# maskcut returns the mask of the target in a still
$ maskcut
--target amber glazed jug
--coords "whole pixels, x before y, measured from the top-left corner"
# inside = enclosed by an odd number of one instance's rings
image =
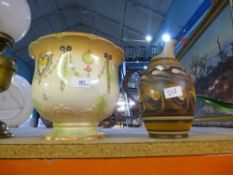
[[[118,65],[123,61],[124,55],[123,51],[113,43],[101,37],[95,35],[82,33],[69,32],[57,33],[42,37],[32,43],[29,47],[30,54],[35,60],[35,69],[32,86],[32,98],[34,106],[41,115],[47,119],[53,122],[53,130],[45,136],[47,140],[86,140],[97,139],[101,137],[97,130],[98,123],[113,113],[119,95],[118,76]]]
[[[138,94],[139,98],[138,100],[140,108],[144,123],[150,137],[161,138],[183,138],[187,137],[194,118],[195,102],[195,88],[193,83],[190,77],[181,65],[174,55],[173,49],[175,44],[175,40],[173,40],[166,44],[162,53],[152,58],[147,69],[140,79],[138,86]],[[128,82],[130,77],[134,72],[129,72],[126,76],[125,80],[123,84],[124,88],[131,98],[133,96],[129,94],[128,86]]]

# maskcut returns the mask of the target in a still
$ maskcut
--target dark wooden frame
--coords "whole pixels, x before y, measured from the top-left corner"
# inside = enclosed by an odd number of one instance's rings
[[[195,43],[198,39],[210,25],[227,5],[230,4],[228,3],[233,1],[231,0],[219,0],[211,7],[210,8],[207,13],[203,18],[201,21],[191,33],[188,38],[187,42],[186,43],[178,52],[176,56],[178,60],[181,60],[183,57],[188,51]],[[232,6],[232,3],[231,4]]]

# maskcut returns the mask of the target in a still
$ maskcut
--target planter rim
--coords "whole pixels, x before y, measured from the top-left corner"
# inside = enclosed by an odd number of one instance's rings
[[[123,62],[124,57],[124,53],[123,49],[118,46],[109,40],[103,37],[93,34],[78,32],[61,32],[59,33],[55,33],[43,36],[34,41],[30,44],[28,50],[29,48],[29,53],[32,58],[34,58],[31,53],[33,49],[33,47],[37,47],[35,46],[41,44],[39,43],[49,38],[53,38],[53,37],[58,39],[61,38],[69,36],[78,37],[84,37],[88,38],[92,40],[96,40],[103,41],[111,45],[123,55],[121,59],[122,59]]]

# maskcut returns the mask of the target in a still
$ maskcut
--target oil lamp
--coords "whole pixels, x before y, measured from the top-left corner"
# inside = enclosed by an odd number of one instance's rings
[[[6,90],[10,85],[11,80],[13,75],[15,71],[15,65],[13,61],[3,56],[2,53],[5,49],[13,47],[14,43],[15,43],[21,40],[26,34],[30,26],[31,20],[31,14],[29,6],[26,0],[0,0],[0,93]],[[0,121],[0,138],[4,138],[11,137],[12,135],[8,130],[7,126],[4,122]]]

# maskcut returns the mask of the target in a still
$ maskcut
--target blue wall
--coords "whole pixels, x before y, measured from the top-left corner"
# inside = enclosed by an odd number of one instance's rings
[[[172,0],[171,3],[171,4],[167,12],[165,19],[162,23],[160,27],[159,31],[156,36],[159,38],[161,38],[162,34],[166,32],[172,36],[172,37],[176,37],[176,36],[180,31],[185,24],[187,23],[190,18],[198,8],[203,2],[205,0]]]

